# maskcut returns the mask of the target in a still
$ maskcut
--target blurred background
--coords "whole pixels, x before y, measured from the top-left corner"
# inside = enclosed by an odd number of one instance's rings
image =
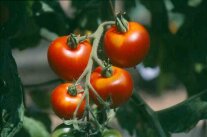
[[[8,40],[12,48],[12,53],[17,65],[19,75],[23,84],[25,93],[24,96],[26,110],[25,111],[26,115],[42,122],[47,132],[53,131],[56,126],[62,123],[62,120],[57,117],[51,109],[50,102],[50,96],[51,92],[58,84],[62,82],[49,66],[47,60],[47,50],[50,42],[59,36],[66,35],[73,33],[83,35],[89,34],[96,30],[100,23],[109,20],[114,20],[114,15],[120,12],[126,12],[126,17],[128,20],[138,22],[144,25],[150,33],[151,41],[149,54],[142,63],[133,68],[126,69],[132,74],[136,91],[155,112],[175,105],[191,97],[196,95],[207,88],[207,16],[207,0],[184,0],[180,1],[174,0],[58,0],[32,0],[24,1],[4,0],[0,2],[0,22],[1,28],[0,37]],[[173,133],[171,137],[207,137],[207,129],[205,121],[200,121],[194,129],[181,130],[189,133]],[[120,118],[125,118],[118,114],[110,123],[111,126],[120,130],[124,137],[134,137],[139,135],[136,132],[130,133],[126,127],[120,122]],[[98,53],[100,58],[104,57],[101,48]]]

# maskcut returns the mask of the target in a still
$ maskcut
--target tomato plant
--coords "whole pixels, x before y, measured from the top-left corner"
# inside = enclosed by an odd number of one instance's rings
[[[76,109],[78,104],[79,104],[81,99],[83,95],[82,93],[77,93],[76,95],[72,95],[67,91],[69,90],[68,88],[74,85],[71,83],[64,83],[66,84],[61,84],[53,90],[52,94],[51,95],[51,103],[54,111],[60,118],[69,119],[73,118],[73,115]],[[83,115],[85,107],[85,101],[84,99],[81,103],[80,107],[77,112],[77,117],[79,118]],[[76,86],[77,90],[78,91],[82,90],[82,88],[79,84],[79,86]]]
[[[72,130],[71,126],[67,126],[64,124],[60,124],[62,125],[57,126],[53,132],[52,133],[51,137],[65,137],[63,136],[71,137],[75,137],[72,131]]]
[[[103,133],[102,137],[122,137],[121,133],[117,130],[113,129],[108,129],[110,130],[105,130]]]
[[[51,137],[80,137],[84,136],[84,133],[78,131],[74,129],[72,125],[61,124],[57,126],[52,133]]]
[[[104,39],[104,49],[106,54],[111,60],[112,64],[113,64],[120,67],[132,67],[136,65],[142,61],[148,52],[149,48],[150,39],[148,33],[144,27],[138,23],[134,22],[129,22],[128,25],[128,30],[125,32],[120,32],[117,27],[115,25],[108,29],[105,34]]]
[[[88,40],[85,40],[79,43],[74,47],[73,45],[69,45],[67,41],[68,41],[68,36],[61,36],[63,37],[59,37],[53,41],[49,47],[48,52],[48,61],[51,67],[57,75],[61,77],[63,79],[70,81],[77,79],[81,74],[84,70],[86,66],[87,65],[91,50],[91,46]]]
[[[20,65],[20,72],[22,72],[22,62],[16,66],[14,56],[18,58],[16,48],[22,50],[29,47],[35,46],[42,38],[53,42],[50,47],[48,53],[48,60],[51,67],[60,78],[74,83],[53,94],[52,106],[57,110],[56,114],[61,117],[65,125],[59,127],[53,132],[52,136],[85,137],[95,137],[122,136],[112,129],[106,130],[110,127],[109,123],[115,113],[120,126],[128,131],[131,136],[154,137],[169,137],[173,133],[186,132],[191,130],[201,120],[198,127],[202,129],[199,135],[207,136],[206,129],[207,109],[207,92],[206,88],[207,74],[207,45],[207,28],[206,30],[207,18],[206,13],[207,1],[195,0],[178,2],[175,0],[142,1],[134,0],[129,1],[125,0],[100,1],[90,0],[79,3],[74,1],[66,3],[61,1],[57,1],[53,2],[44,0],[34,1],[22,1],[6,0],[0,2],[0,71],[0,111],[1,115],[0,120],[0,137],[17,137],[21,136],[42,137],[48,137],[51,130],[51,114],[40,110],[48,106],[47,101],[48,93],[38,88],[57,82],[61,82],[64,80],[51,80],[41,83],[32,83],[23,78],[23,84],[19,78],[17,69]],[[122,98],[123,83],[119,83],[122,78],[113,78],[115,74],[113,69],[108,68],[99,57],[101,54],[104,59],[103,50],[107,54],[113,64],[119,67],[131,67],[142,61],[147,52],[149,47],[149,43],[152,43],[150,51],[152,53],[144,62],[145,67],[149,66],[154,67],[158,65],[162,71],[158,79],[153,79],[153,91],[161,91],[169,87],[174,89],[178,83],[182,82],[182,90],[184,85],[188,95],[185,101],[169,108],[162,110],[156,111],[150,107],[140,95],[135,92],[132,97],[127,103],[119,105],[120,109],[110,109],[109,104],[111,100],[111,107]],[[127,16],[135,21],[139,21],[149,25],[152,38],[150,42],[148,34],[143,26],[135,22],[127,22],[119,13],[115,21],[107,21],[100,24],[96,30],[96,26],[101,21],[113,18],[111,11],[122,11],[123,9],[130,12]],[[101,75],[104,80],[97,85],[95,81],[91,86],[91,76],[96,65],[101,67]],[[85,36],[64,36],[69,32],[74,32]],[[103,95],[107,95],[106,99],[102,96],[101,87],[106,87],[110,86]],[[141,78],[139,83],[150,87],[152,83],[148,81],[143,82]],[[79,108],[82,109],[82,105],[85,107],[84,115],[79,116]],[[94,97],[95,103],[100,104],[105,107],[96,107],[90,99]],[[27,99],[32,99],[33,102],[29,102],[28,106],[24,108],[24,102],[28,102]],[[91,50],[79,50],[83,45]],[[34,110],[30,103],[34,103],[38,107]],[[85,28],[90,31],[94,30],[96,31],[86,34]],[[36,61],[30,63],[40,68]],[[99,47],[104,40],[105,46]],[[87,38],[92,42],[92,49]],[[114,88],[111,83],[118,83]],[[79,87],[80,83],[84,85],[83,88]],[[74,89],[82,92],[75,93]],[[107,78],[110,83],[105,83]],[[54,37],[59,37],[54,41]],[[120,90],[115,90],[118,86]],[[15,48],[14,53],[11,49]],[[155,82],[159,85],[154,86]],[[24,91],[23,88],[29,88]],[[111,8],[107,8],[110,4]],[[172,83],[167,87],[168,83]],[[113,93],[117,93],[113,97]],[[110,81],[110,78],[115,81]]]
[[[112,103],[112,107],[117,107],[119,106],[128,100],[131,96],[132,95],[133,83],[132,79],[130,75],[126,70],[116,67],[112,66],[112,71],[111,76],[107,77],[103,76],[102,71],[103,73],[103,69],[101,67],[97,67],[93,72],[91,75],[91,77],[90,81],[93,87],[104,101],[108,100],[106,99],[111,99]],[[94,101],[98,104],[99,104],[96,96],[91,92],[91,95]]]

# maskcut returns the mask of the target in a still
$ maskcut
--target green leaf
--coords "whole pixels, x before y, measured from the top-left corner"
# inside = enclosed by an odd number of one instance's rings
[[[6,15],[9,16],[4,18],[8,18],[6,22],[2,24],[0,24],[0,37],[10,39],[10,44],[12,47],[13,48],[24,49],[32,46],[36,46],[38,43],[40,39],[40,29],[38,25],[36,24],[35,20],[31,15],[31,9],[32,1],[28,2],[29,1],[20,1],[9,0],[5,1],[0,1],[0,5],[4,7],[5,11],[5,17]]]
[[[179,132],[184,132],[188,131],[194,127],[200,119],[207,119],[207,90],[204,91],[196,95],[177,105],[158,112],[157,113],[159,119],[162,126],[166,131],[174,133]]]
[[[12,48],[17,48],[21,50],[25,49],[25,48],[37,46],[38,43],[40,39],[40,30],[39,26],[36,25],[34,19],[32,18],[27,17],[23,23],[23,25],[19,27],[19,29],[17,33],[11,38],[11,42]]]
[[[23,128],[28,132],[30,136],[28,137],[50,137],[50,135],[43,124],[40,122],[32,118],[26,117],[24,117],[24,119]]]
[[[10,45],[8,41],[4,39],[4,40],[0,39],[0,63],[1,61],[0,70],[0,120],[0,136],[3,137],[13,137],[21,128],[24,114],[23,99],[23,91],[21,82],[17,72],[17,67],[13,57],[12,57]]]
[[[36,110],[33,108],[29,109],[28,109],[25,115],[28,117],[31,117],[40,122],[43,124],[48,132],[51,132],[51,127],[52,121],[51,123],[50,115],[46,112],[38,111],[38,109]]]
[[[144,137],[168,137],[169,135],[161,126],[157,117],[156,113],[149,108],[139,96],[135,93],[134,92],[132,99],[127,103],[121,107],[120,108],[117,112],[117,117],[120,124],[122,128],[126,129],[131,135],[135,132],[137,136]]]
[[[119,122],[122,127],[123,128],[128,130],[130,134],[133,134],[136,130],[137,136],[146,137],[168,136],[169,136],[169,133],[185,132],[190,130],[191,129],[197,124],[199,120],[206,119],[207,119],[207,90],[205,90],[181,103],[172,107],[159,111],[155,112],[150,109],[144,102],[140,97],[135,94],[133,96],[131,100],[125,105],[119,109],[117,113],[117,117]]]

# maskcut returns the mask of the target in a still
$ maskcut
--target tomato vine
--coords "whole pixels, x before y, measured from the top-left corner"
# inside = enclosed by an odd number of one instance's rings
[[[100,43],[102,36],[105,31],[107,26],[113,27],[117,27],[116,33],[124,34],[125,32],[127,37],[133,37],[132,35],[139,35],[139,37],[134,37],[134,38],[138,40],[138,45],[133,41],[129,43],[128,47],[140,47],[133,50],[135,51],[130,51],[134,57],[137,52],[142,52],[142,48],[146,51],[148,50],[149,46],[147,43],[146,47],[144,42],[139,43],[139,38],[142,35],[147,36],[147,39],[142,39],[149,43],[149,39],[146,31],[143,26],[137,24],[142,27],[135,28],[130,25],[128,27],[128,22],[124,19],[122,15],[118,14],[116,21],[107,21],[100,24],[96,31],[90,35],[84,36],[77,36],[73,34],[69,35],[68,38],[67,43],[58,42],[59,38],[58,38],[50,45],[48,54],[48,59],[51,65],[55,59],[57,54],[53,55],[50,51],[51,47],[56,45],[56,47],[61,48],[62,44],[64,45],[68,44],[74,48],[78,48],[80,42],[89,41],[89,40],[93,41],[92,44],[92,49],[89,57],[88,62],[81,74],[78,78],[74,77],[76,80],[73,84],[75,88],[83,81],[85,81],[83,86],[84,88],[81,98],[78,99],[79,103],[75,105],[75,110],[68,108],[69,113],[65,107],[64,103],[60,103],[61,101],[54,100],[55,96],[51,101],[57,115],[64,119],[64,123],[67,125],[73,125],[74,129],[80,130],[79,126],[81,126],[85,124],[89,126],[91,122],[96,128],[96,132],[103,134],[107,127],[106,128],[107,123],[104,121],[102,125],[98,120],[96,114],[91,106],[90,99],[93,99],[96,104],[98,108],[103,110],[105,114],[112,108],[118,107],[127,101],[131,97],[133,88],[133,81],[130,75],[127,71],[122,68],[114,67],[100,59],[97,54],[98,47]],[[142,58],[137,58],[133,59],[127,58],[133,62],[133,63],[129,65],[122,65],[128,67],[134,66],[142,60],[144,55],[142,55]],[[85,112],[80,120],[80,114],[79,110],[83,109],[83,102],[86,102],[85,108]],[[77,94],[73,95],[71,91],[68,91],[70,101],[74,98],[77,98]],[[71,73],[70,71],[69,75],[65,72],[56,73],[61,77],[65,77],[62,75],[67,75],[70,77]],[[64,112],[70,116],[64,117],[64,115],[58,115],[61,114],[57,111]],[[93,71],[95,61],[99,67]],[[64,94],[66,93],[66,90],[70,90],[70,86],[68,89],[62,89]],[[58,66],[51,66],[55,71]],[[64,100],[64,97],[62,97],[66,104],[69,102]],[[60,64],[60,68],[65,65]],[[137,31],[135,33],[131,32],[135,30]],[[71,118],[71,112],[74,115]],[[57,91],[55,89],[52,94]],[[124,32],[119,30],[123,30],[125,27]],[[56,60],[57,65],[59,60]],[[65,80],[71,80],[71,78],[67,79]],[[112,43],[111,46],[115,46]],[[126,45],[121,45],[126,47],[127,49]],[[62,55],[62,52],[58,53]],[[79,69],[78,67],[73,69]],[[111,48],[115,51],[116,49]],[[136,51],[140,49],[141,51]],[[62,71],[65,69],[63,67]],[[90,132],[89,130],[85,132]],[[70,67],[74,67],[73,65]],[[63,95],[56,95],[61,96]],[[129,30],[132,29],[132,31]],[[63,37],[66,38],[66,36]]]

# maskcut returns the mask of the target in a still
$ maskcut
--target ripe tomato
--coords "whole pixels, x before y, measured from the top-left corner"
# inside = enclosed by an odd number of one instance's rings
[[[150,40],[149,35],[145,28],[141,25],[139,23],[133,22],[129,22],[128,24],[129,28],[127,32],[125,33],[119,32],[116,27],[117,26],[113,26],[106,31],[104,38],[104,49],[108,57],[111,59],[112,63],[113,64],[120,67],[132,67],[136,65],[142,61],[146,55],[148,53]]]
[[[113,129],[108,130],[104,131],[102,137],[122,137],[121,133],[117,130]]]
[[[112,66],[112,74],[110,77],[106,77],[102,76],[102,68],[100,67],[98,67],[92,72],[90,81],[93,87],[104,101],[111,98],[113,100],[111,100],[112,102],[111,107],[117,107],[124,103],[125,102],[131,97],[133,88],[133,83],[132,79],[130,75],[126,70],[116,67]],[[96,103],[99,105],[99,103],[96,96],[90,91],[91,96],[95,102]]]
[[[75,96],[70,95],[68,92],[68,87],[73,85],[71,84],[73,83],[64,83],[66,84],[61,84],[53,90],[52,94],[51,95],[51,102],[53,109],[57,116],[61,117],[59,118],[69,119],[73,118],[73,114],[83,95],[83,93],[79,93]],[[86,103],[85,99],[84,99],[80,106],[79,110],[78,111],[77,116],[79,119],[83,115]],[[76,86],[77,90],[82,90],[82,87],[80,86]]]
[[[63,79],[70,81],[71,81],[78,78],[81,75],[85,68],[88,62],[91,50],[92,49],[90,43],[86,40],[78,44],[77,48],[70,48],[69,44],[68,46],[67,43],[67,36],[62,36],[64,37],[60,37],[53,41],[49,47],[48,52],[48,61],[51,67],[57,75],[58,75]]]

